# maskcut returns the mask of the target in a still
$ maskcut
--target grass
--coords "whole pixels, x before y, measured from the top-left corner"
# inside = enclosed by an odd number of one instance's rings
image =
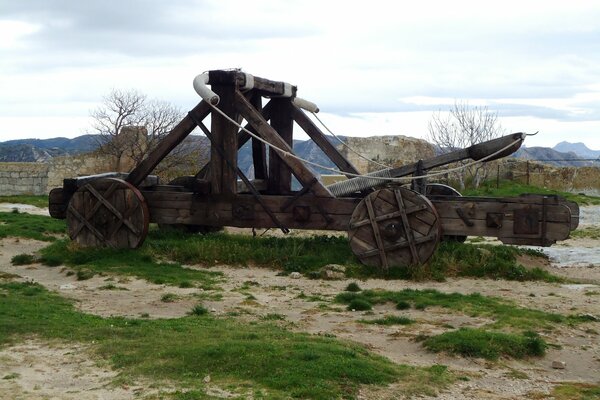
[[[581,238],[600,239],[600,229],[599,227],[591,226],[587,226],[585,227],[579,228],[572,232],[571,233],[571,237],[576,238]]]
[[[351,252],[347,238],[338,236],[292,237],[253,237],[246,235],[219,233],[203,235],[186,235],[179,232],[166,232],[152,229],[142,247],[136,250],[82,249],[64,240],[57,241],[42,251],[42,260],[46,265],[53,266],[64,264],[71,266],[84,266],[89,270],[98,273],[105,271],[133,275],[158,283],[194,286],[198,279],[198,272],[182,273],[181,264],[202,264],[208,266],[223,264],[247,266],[254,265],[279,269],[287,272],[296,271],[311,276],[318,273],[326,264],[345,264],[347,276],[359,278],[374,277],[426,280],[442,280],[451,276],[487,277],[496,279],[560,281],[560,279],[538,268],[528,269],[517,262],[517,256],[525,254],[541,256],[530,251],[507,246],[478,245],[452,242],[443,242],[428,264],[411,268],[393,268],[387,273],[361,264]],[[54,242],[57,236],[65,233],[65,222],[43,216],[24,214],[0,213],[0,238],[8,236],[23,237]],[[178,270],[179,278],[168,272]]]
[[[556,400],[595,400],[600,399],[600,386],[596,385],[580,383],[564,383],[554,387],[551,393],[552,398]]]
[[[487,331],[482,329],[466,328],[461,328],[457,330],[448,332],[425,339],[422,345],[427,349],[433,352],[444,352],[452,354],[456,354],[468,357],[479,357],[491,360],[496,360],[501,356],[509,357],[519,359],[530,357],[539,357],[544,355],[547,347],[546,342],[535,333],[530,331],[522,334],[495,332]]]
[[[600,205],[600,197],[581,195],[583,194],[576,194],[528,185],[508,180],[501,180],[498,188],[495,181],[489,181],[485,182],[477,189],[470,188],[463,191],[463,196],[477,196],[500,197],[511,197],[529,193],[547,195],[559,195],[571,201],[575,201],[580,205]]]
[[[11,263],[16,266],[23,265],[27,265],[32,264],[36,262],[36,258],[33,255],[29,254],[20,254],[13,256],[11,259]]]
[[[47,195],[14,195],[12,196],[0,196],[0,203],[28,204],[40,208],[44,208],[48,207],[49,201]]]
[[[512,302],[498,298],[485,296],[477,293],[470,294],[448,293],[443,293],[433,289],[417,290],[405,289],[401,291],[367,290],[360,293],[344,292],[337,295],[334,301],[344,304],[350,304],[358,300],[365,302],[371,305],[388,303],[403,304],[407,303],[416,309],[425,310],[430,307],[439,307],[472,316],[490,318],[495,321],[487,327],[494,328],[508,327],[522,330],[551,329],[557,324],[573,324],[584,322],[584,318],[577,316],[566,316],[518,306]]]
[[[385,317],[377,319],[365,320],[359,320],[360,323],[369,324],[382,325],[386,326],[397,325],[406,325],[413,324],[415,321],[407,317],[391,315],[386,315]]]
[[[382,357],[374,355],[363,347],[331,338],[291,332],[270,323],[245,323],[236,320],[213,317],[204,313],[193,312],[191,316],[175,319],[147,319],[103,318],[76,311],[70,301],[48,291],[38,284],[7,283],[0,285],[0,318],[3,328],[0,332],[0,345],[12,343],[34,335],[44,339],[57,339],[89,344],[92,353],[109,361],[119,372],[118,380],[127,382],[142,378],[150,379],[158,384],[178,385],[182,393],[196,391],[203,394],[202,378],[210,374],[213,384],[223,384],[263,391],[265,398],[303,398],[312,399],[351,398],[356,396],[360,385],[370,384],[381,385],[396,381],[416,383],[409,388],[420,394],[434,394],[454,379],[444,366],[421,368],[395,364]]]
[[[42,263],[49,265],[63,264],[77,271],[78,275],[101,274],[117,274],[134,276],[156,284],[164,284],[187,287],[191,284],[206,289],[214,287],[221,279],[222,274],[217,272],[196,270],[182,267],[181,264],[159,261],[158,257],[150,252],[149,247],[145,246],[138,250],[124,249],[92,248],[82,248],[67,240],[58,240],[40,251],[40,259]]]
[[[64,220],[59,220],[44,216],[21,213],[12,213],[0,212],[0,239],[7,237],[15,237],[33,239],[43,241],[55,241],[57,236],[66,234],[66,225]]]

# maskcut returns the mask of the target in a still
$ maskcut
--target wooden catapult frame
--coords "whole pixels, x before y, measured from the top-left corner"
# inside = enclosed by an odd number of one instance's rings
[[[356,177],[361,174],[332,144],[300,106],[310,103],[296,98],[296,86],[256,77],[235,70],[229,71],[211,71],[200,79],[198,91],[204,97],[157,146],[151,153],[128,174],[111,173],[64,180],[63,187],[50,192],[50,213],[55,218],[67,218],[70,237],[82,245],[91,246],[137,247],[143,243],[150,222],[202,232],[225,226],[254,228],[307,229],[348,231],[351,249],[364,264],[384,268],[425,263],[442,239],[462,240],[468,235],[497,237],[505,243],[546,246],[567,238],[578,223],[579,211],[577,204],[556,196],[533,195],[510,198],[463,197],[449,186],[428,183],[424,177],[429,169],[465,159],[488,160],[503,157],[517,150],[524,138],[524,134],[513,134],[465,149],[370,175],[391,178],[388,182],[380,178]],[[181,177],[166,185],[159,184],[157,177],[150,175],[159,162],[186,138],[198,126],[211,142],[210,161],[193,176]],[[293,134],[294,122],[302,129],[350,181],[326,186],[304,162],[293,156]],[[238,150],[251,140],[254,178],[250,180],[237,166]],[[418,175],[413,181],[412,190],[394,183],[394,178]],[[300,190],[292,190],[292,175],[300,183]],[[210,129],[203,121],[211,114]],[[239,127],[244,120],[247,131]]]

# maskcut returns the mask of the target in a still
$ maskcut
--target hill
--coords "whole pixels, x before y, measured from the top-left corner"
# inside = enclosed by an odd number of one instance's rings
[[[571,143],[566,141],[562,141],[553,147],[554,150],[565,153],[573,153],[583,158],[589,158],[594,159],[600,157],[600,150],[594,150],[590,149],[583,143],[579,142],[575,143]]]

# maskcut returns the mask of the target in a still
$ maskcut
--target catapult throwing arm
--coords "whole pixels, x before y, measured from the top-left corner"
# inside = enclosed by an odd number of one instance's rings
[[[207,86],[209,80],[209,76],[207,73],[203,73],[196,76],[193,81],[193,86],[198,95],[205,101],[210,104],[214,105],[218,104],[220,100],[219,96],[215,93]]]

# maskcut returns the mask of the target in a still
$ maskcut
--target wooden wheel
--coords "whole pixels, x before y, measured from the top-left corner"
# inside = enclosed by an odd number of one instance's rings
[[[149,212],[145,200],[137,188],[125,181],[114,178],[107,178],[92,181],[79,188],[72,197],[67,208],[67,225],[70,238],[80,244],[86,246],[126,248],[137,248],[142,244],[148,232],[149,220]]]
[[[439,217],[431,202],[425,197],[416,192],[403,187],[395,189],[382,189],[367,195],[357,206],[352,214],[348,233],[352,250],[357,257],[366,265],[380,267],[387,269],[391,266],[407,266],[425,263],[435,251],[441,235],[441,226]]]

